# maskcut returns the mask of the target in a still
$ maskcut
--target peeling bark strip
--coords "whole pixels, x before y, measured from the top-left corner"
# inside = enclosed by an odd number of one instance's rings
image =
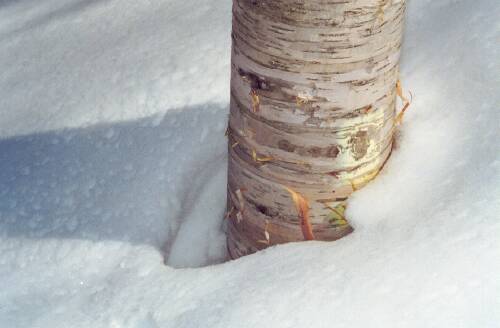
[[[228,247],[231,258],[236,258],[276,244],[312,239],[321,240],[335,240],[353,231],[344,218],[345,201],[353,191],[361,188],[377,175],[391,152],[395,118],[396,95],[401,92],[398,84],[398,68],[406,0],[233,0],[232,64],[230,117],[227,135],[229,140],[228,193]]]
[[[312,226],[309,220],[309,208],[308,201],[302,196],[288,187],[284,187],[291,195],[300,217],[301,221],[300,225],[305,240],[315,240],[314,234],[312,230]]]

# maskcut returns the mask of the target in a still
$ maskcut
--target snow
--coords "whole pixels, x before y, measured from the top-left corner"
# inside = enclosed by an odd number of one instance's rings
[[[228,108],[231,1],[186,0],[148,1],[86,0],[0,0],[0,328],[27,327],[369,327],[500,327],[500,152],[499,73],[500,7],[495,0],[410,0],[402,70],[403,87],[413,93],[414,99],[404,121],[396,150],[381,176],[351,199],[347,213],[357,231],[336,243],[309,242],[275,247],[240,260],[225,263],[225,241],[221,226],[225,202],[226,141],[224,135]]]

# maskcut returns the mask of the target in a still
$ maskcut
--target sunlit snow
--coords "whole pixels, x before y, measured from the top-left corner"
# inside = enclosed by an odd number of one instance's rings
[[[129,328],[198,327],[500,327],[500,24],[500,6],[497,0],[409,0],[402,70],[403,87],[413,93],[413,102],[405,117],[393,156],[377,180],[353,196],[347,211],[356,232],[335,243],[310,242],[276,247],[242,259],[221,264],[226,257],[225,235],[221,228],[225,203],[226,141],[224,134],[228,114],[231,2],[200,0],[0,0],[0,327],[125,327]]]

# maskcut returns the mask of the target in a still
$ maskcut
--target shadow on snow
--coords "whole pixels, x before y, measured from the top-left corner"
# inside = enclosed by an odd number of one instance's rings
[[[226,162],[226,144],[224,133],[227,117],[227,107],[206,105],[169,111],[162,117],[152,117],[135,121],[93,126],[87,128],[71,129],[0,140],[0,236],[22,238],[48,238],[85,239],[95,241],[111,240],[150,245],[165,253],[167,260],[183,223],[191,214],[202,192],[209,203],[214,196],[218,200],[197,211],[212,217],[212,225],[219,229],[224,210],[225,185],[219,180],[208,191],[206,186],[215,175],[225,174]],[[206,247],[212,237],[207,231],[204,238],[194,238],[190,245],[193,249]],[[215,254],[210,262],[220,261]],[[199,261],[191,264],[195,266],[203,264]],[[189,262],[179,266],[190,266]]]

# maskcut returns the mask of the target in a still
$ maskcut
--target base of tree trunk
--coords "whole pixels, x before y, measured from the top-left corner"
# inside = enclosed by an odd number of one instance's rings
[[[259,251],[270,246],[263,242],[261,243],[255,242],[256,238],[250,239],[245,236],[262,234],[262,230],[246,231],[239,233],[232,221],[229,221],[227,228],[227,247],[229,258],[233,260]],[[353,232],[353,228],[348,225],[333,229],[329,229],[328,232],[329,236],[325,239],[321,239],[320,241],[334,241],[346,236],[352,232]],[[296,240],[287,241],[282,243],[304,241],[303,237]]]
[[[399,86],[399,62],[404,21],[405,0],[353,0],[335,1],[307,0],[289,1],[233,0],[233,13],[230,112],[227,134],[228,139],[227,244],[230,257],[234,259],[278,244],[311,240],[334,241],[354,231],[345,217],[346,202],[349,196],[375,178],[391,154],[396,122],[396,97],[401,94]]]

